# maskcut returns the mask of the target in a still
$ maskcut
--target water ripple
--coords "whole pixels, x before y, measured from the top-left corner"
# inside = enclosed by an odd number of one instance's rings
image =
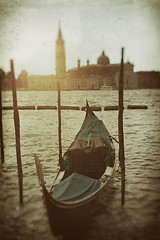
[[[127,239],[156,240],[160,233],[159,229],[160,219],[160,163],[159,159],[160,153],[160,105],[159,90],[134,90],[132,91],[125,91],[124,98],[124,105],[133,104],[144,104],[149,106],[148,110],[124,110],[124,127],[126,170],[126,203],[123,209],[121,207],[120,175],[118,172],[112,180],[115,186],[111,189],[114,193],[111,197],[113,201],[108,201],[105,196],[105,191],[102,197],[103,206],[102,214],[98,214],[88,232],[88,240],[107,239],[115,240],[120,239],[129,240]],[[52,110],[40,111],[20,111],[21,133],[21,146],[23,173],[24,207],[19,206],[19,198],[16,155],[13,116],[13,111],[3,111],[4,127],[5,162],[1,168],[0,185],[0,239],[6,239],[39,240],[44,239],[51,240],[55,239],[50,232],[46,211],[43,204],[41,187],[39,187],[34,160],[34,154],[38,155],[42,163],[47,189],[50,186],[58,168],[58,158],[57,111]],[[118,95],[117,91],[108,91],[107,94],[103,91],[75,91],[71,92],[62,92],[62,105],[68,105],[85,106],[86,94],[90,104],[104,107],[108,104],[113,105],[118,105]],[[73,140],[83,121],[85,114],[83,111],[62,111],[62,144],[64,152]],[[18,99],[25,105],[57,105],[57,92],[18,92]],[[118,111],[102,111],[96,113],[104,122],[113,137],[118,138]],[[4,105],[12,105],[12,97],[11,92],[3,92]],[[118,144],[115,144],[116,148],[116,154],[118,157]]]

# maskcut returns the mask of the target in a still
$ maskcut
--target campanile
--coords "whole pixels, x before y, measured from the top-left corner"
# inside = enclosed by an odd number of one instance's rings
[[[59,26],[58,40],[57,38],[56,45],[56,76],[59,78],[65,78],[66,76],[66,70],[65,55],[64,40],[63,41],[61,30]]]

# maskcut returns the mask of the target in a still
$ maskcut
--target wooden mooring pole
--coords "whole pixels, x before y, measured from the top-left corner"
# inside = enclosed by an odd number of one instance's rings
[[[1,153],[1,163],[5,162],[4,161],[4,151],[3,136],[3,124],[2,109],[2,81],[4,76],[4,72],[0,70],[0,137]]]
[[[60,84],[61,83],[57,82],[58,94],[58,129],[59,143],[59,159],[61,159],[62,155],[62,150],[61,135],[61,95],[60,88]]]
[[[19,189],[20,202],[22,205],[23,201],[23,177],[22,168],[21,157],[20,140],[20,122],[18,110],[17,103],[16,85],[16,82],[14,72],[14,64],[12,59],[11,62],[11,67],[12,89],[13,102],[14,118],[15,131],[16,149],[17,161],[18,171]]]
[[[124,141],[123,124],[123,108],[124,110],[123,101],[123,62],[124,48],[122,48],[121,65],[119,81],[119,106],[118,123],[119,141],[119,159],[121,170],[121,192],[122,196],[121,201],[123,207],[125,200],[125,162],[124,145]]]

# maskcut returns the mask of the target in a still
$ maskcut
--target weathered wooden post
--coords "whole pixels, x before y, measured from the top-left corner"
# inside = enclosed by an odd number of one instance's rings
[[[57,82],[58,94],[58,129],[59,143],[59,159],[61,159],[62,155],[62,151],[61,136],[61,97],[60,88],[60,84],[61,83]]]
[[[0,71],[0,137],[1,153],[1,163],[5,162],[4,161],[4,151],[3,136],[3,124],[2,109],[2,83],[4,75],[4,73],[1,69]]]
[[[12,89],[13,102],[14,116],[15,133],[16,145],[16,152],[17,158],[18,174],[19,186],[20,202],[22,205],[23,201],[23,177],[22,168],[21,157],[20,140],[20,123],[18,110],[17,103],[16,85],[16,82],[14,72],[14,67],[13,60],[11,60],[11,67]]]
[[[124,48],[122,48],[121,65],[119,81],[119,106],[118,123],[119,141],[119,160],[121,168],[121,191],[122,197],[121,202],[122,200],[122,205],[124,205],[125,199],[125,162],[124,145],[124,141],[123,124],[123,108],[124,110],[123,101],[123,60]]]

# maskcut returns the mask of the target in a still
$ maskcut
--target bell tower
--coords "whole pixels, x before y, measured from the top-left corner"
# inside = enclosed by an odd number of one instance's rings
[[[65,55],[64,40],[63,41],[61,30],[59,26],[59,28],[58,37],[56,43],[56,76],[59,78],[65,78],[66,76],[66,70]]]

